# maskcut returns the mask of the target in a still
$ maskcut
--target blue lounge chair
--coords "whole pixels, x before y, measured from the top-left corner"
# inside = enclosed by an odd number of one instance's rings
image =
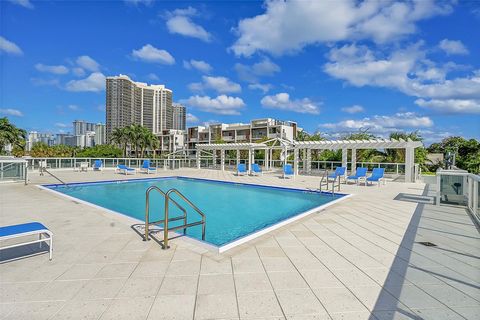
[[[131,174],[135,174],[136,172],[137,171],[133,168],[128,167],[125,165],[118,165],[116,169],[116,172],[122,173],[126,175]]]
[[[357,166],[355,175],[352,175],[347,177],[347,181],[349,180],[353,180],[355,181],[357,185],[363,180],[366,186],[366,176],[368,169],[369,168],[359,167],[358,168]]]
[[[251,169],[251,174],[254,175],[261,175],[263,174],[262,170],[258,164],[254,163],[253,162]]]
[[[157,172],[157,168],[155,167],[150,166],[150,160],[144,160],[142,167],[141,166],[141,171],[146,173],[149,174],[150,172],[155,173]]]
[[[93,168],[94,172],[95,170],[102,171],[103,169],[103,162],[100,160],[95,160]]]
[[[42,242],[48,243],[49,247],[49,259],[52,260],[53,246],[53,233],[46,227],[42,224],[38,222],[29,223],[0,227],[0,241],[35,235],[38,235],[38,240],[32,240],[28,237],[28,241],[21,242],[0,248],[0,250],[26,245],[37,243],[39,243],[41,249]],[[46,236],[43,239],[42,236]]]
[[[294,176],[294,172],[291,164],[285,164],[283,168],[283,177],[284,179],[291,176]]]
[[[246,165],[243,163],[239,163],[237,166],[237,176],[245,175],[247,174]]]
[[[345,177],[346,171],[346,167],[336,167],[335,172],[334,171],[331,175],[330,173],[327,178],[330,179],[334,180],[338,178],[339,177]]]
[[[380,186],[380,183],[383,182],[383,184],[386,184],[386,182],[384,178],[384,168],[374,168],[372,172],[371,176],[366,179],[367,182],[371,182],[373,185],[373,182],[377,182],[378,186]]]

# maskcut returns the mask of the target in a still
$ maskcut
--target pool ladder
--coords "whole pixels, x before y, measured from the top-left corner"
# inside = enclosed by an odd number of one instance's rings
[[[326,191],[330,190],[329,189],[329,185],[328,170],[325,170],[320,181],[319,190],[322,191],[322,187],[325,186],[326,186]],[[332,182],[332,187],[331,192],[333,197],[335,194],[335,183],[337,180],[337,179],[334,179]],[[340,176],[338,176],[338,177],[337,191],[340,191]]]
[[[173,231],[183,229],[183,233],[186,234],[186,229],[193,226],[202,225],[202,240],[205,240],[205,234],[206,218],[204,213],[179,191],[173,188],[165,192],[156,186],[151,186],[146,190],[145,225],[144,241],[148,241],[150,236],[150,225],[154,225],[163,224],[163,230],[164,238],[162,249],[168,249],[168,235],[169,231]],[[156,221],[150,222],[149,217],[150,210],[149,205],[149,197],[151,191],[156,191],[164,196],[164,219]],[[171,194],[175,194],[181,198],[201,216],[201,220],[187,224],[187,211],[178,202],[171,198]],[[169,208],[170,202],[172,203],[183,212],[183,215],[171,218],[169,216]],[[171,227],[168,226],[169,222],[177,221],[179,220],[183,220],[183,224],[179,226]]]

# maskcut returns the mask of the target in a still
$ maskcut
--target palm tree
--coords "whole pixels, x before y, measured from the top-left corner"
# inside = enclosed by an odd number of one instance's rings
[[[126,128],[115,128],[112,133],[111,142],[120,145],[123,151],[123,156],[126,157],[128,140],[128,137]]]
[[[24,130],[16,127],[16,126],[9,122],[8,118],[4,117],[5,118],[0,118],[0,154],[4,152],[5,145],[11,144],[13,146],[22,147],[22,143],[26,138],[27,132]]]
[[[143,158],[146,149],[154,144],[154,140],[158,140],[157,138],[151,131],[144,127],[141,127],[139,137],[139,145],[141,149],[141,157]]]

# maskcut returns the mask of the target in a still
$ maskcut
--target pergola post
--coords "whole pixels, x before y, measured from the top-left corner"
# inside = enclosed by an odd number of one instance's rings
[[[238,166],[240,163],[240,151],[238,148],[236,151],[236,165]]]
[[[216,156],[217,156],[216,153],[217,150],[215,149],[214,148],[212,156],[213,160],[213,164],[211,165],[213,165],[213,169],[217,168],[216,167],[216,159],[217,161]]]
[[[405,182],[415,182],[414,179],[414,148],[410,147],[408,147],[404,150],[406,150],[405,155]]]
[[[265,171],[269,170],[269,149],[264,149],[264,154],[265,152],[264,159],[264,167]]]
[[[307,154],[306,159],[307,159],[306,163],[307,169],[307,173],[310,174],[311,172],[311,149],[305,149],[307,150]]]
[[[299,157],[299,150],[298,148],[294,148],[294,175],[298,175],[298,171],[299,167],[298,163]]]
[[[196,156],[196,161],[197,169],[200,169],[201,167],[201,150],[199,149],[197,149]]]
[[[221,151],[221,170],[224,171],[225,169],[225,151],[223,148]]]
[[[252,155],[252,150],[250,147],[248,150],[248,157],[247,170],[250,175],[251,170],[251,166],[252,162],[251,163]]]
[[[348,157],[348,150],[347,148],[343,148],[342,151],[342,167],[347,167]]]
[[[357,151],[354,147],[351,151],[351,175],[355,175],[356,173],[356,151]]]

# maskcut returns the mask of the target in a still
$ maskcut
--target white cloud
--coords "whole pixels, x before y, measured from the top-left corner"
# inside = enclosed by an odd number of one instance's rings
[[[67,108],[72,111],[79,111],[80,109],[80,107],[76,105],[68,105]]]
[[[35,67],[38,71],[56,74],[62,75],[60,74],[67,74],[69,71],[70,70],[66,67],[62,65],[46,65],[39,63],[35,65]]]
[[[196,60],[192,59],[189,61],[183,61],[183,64],[184,68],[191,70],[192,68],[204,73],[209,74],[212,70],[213,69],[211,65],[206,62],[201,60]]]
[[[4,109],[0,109],[0,114],[2,114],[12,116],[22,117],[23,115],[23,113],[19,110],[17,109],[8,108]]]
[[[200,96],[196,95],[180,101],[181,103],[193,108],[196,108],[202,111],[207,112],[218,114],[227,115],[239,115],[241,110],[245,105],[244,101],[238,97],[233,97],[225,95],[221,95],[214,98],[207,96]]]
[[[30,79],[33,85],[38,86],[60,86],[60,81],[57,79],[48,79],[36,78],[32,78]]]
[[[85,72],[83,68],[77,67],[76,67],[72,68],[72,70],[73,74],[80,77],[85,75]]]
[[[82,55],[84,56],[80,56],[76,59],[76,63],[81,67],[86,70],[93,72],[94,72],[98,71],[100,66],[95,60],[90,57],[86,55]]]
[[[439,46],[447,55],[465,55],[469,53],[468,49],[467,49],[461,41],[452,40],[446,39],[444,39],[440,41]]]
[[[146,6],[151,6],[154,2],[154,0],[124,0],[125,3],[131,5],[137,6],[141,4],[145,5]]]
[[[248,85],[248,88],[252,90],[261,90],[264,94],[266,93],[274,87],[270,84],[266,84],[254,83]]]
[[[365,39],[370,39],[378,43],[393,41],[399,38],[416,32],[416,22],[436,15],[447,14],[451,12],[451,5],[431,0],[398,2],[392,1],[365,1],[360,3],[352,0],[340,0],[338,1],[265,1],[265,13],[253,17],[240,20],[236,31],[239,37],[231,48],[236,55],[250,56],[258,51],[264,51],[276,55],[298,52],[304,47],[308,45],[338,41]]]
[[[264,107],[274,109],[284,110],[296,112],[300,113],[317,114],[320,112],[318,106],[308,98],[305,98],[297,100],[290,100],[290,97],[288,93],[277,93],[279,94],[266,96],[262,98],[260,102]]]
[[[22,6],[29,9],[33,9],[34,7],[34,5],[28,0],[9,0],[9,2]]]
[[[56,124],[55,122],[55,127],[61,128],[65,128],[70,127],[70,125],[63,123],[57,122]]]
[[[196,38],[206,42],[210,42],[212,38],[211,34],[208,32],[201,26],[193,22],[192,19],[193,16],[197,15],[197,9],[190,7],[184,9],[177,9],[172,12],[167,12],[166,17],[166,24],[168,29],[170,33],[183,35],[183,36]]]
[[[73,80],[69,81],[66,85],[66,90],[70,91],[83,92],[94,92],[103,91],[105,88],[105,83],[106,79],[105,75],[99,72],[92,73],[86,78],[79,80]]]
[[[241,87],[239,84],[232,81],[225,77],[202,76],[202,83],[198,82],[189,84],[189,89],[193,91],[203,91],[209,89],[215,90],[219,93],[236,93],[241,92]]]
[[[199,118],[194,115],[190,113],[187,113],[186,116],[186,122],[189,123],[197,123],[199,122]]]
[[[394,89],[409,95],[427,100],[434,99],[437,106],[445,106],[449,103],[440,104],[438,100],[456,100],[457,105],[461,100],[480,99],[480,70],[476,70],[471,75],[448,79],[448,72],[460,66],[450,63],[438,67],[431,61],[426,58],[426,52],[420,48],[424,45],[421,42],[403,49],[394,51],[386,56],[381,53],[375,53],[364,46],[348,45],[338,48],[332,48],[328,57],[330,61],[324,65],[324,71],[335,78],[342,79],[357,87],[370,86],[382,87]],[[463,110],[471,110],[470,107]]]
[[[368,129],[372,133],[385,135],[391,132],[400,131],[403,129],[409,129],[428,128],[433,126],[433,122],[428,116],[420,116],[412,112],[406,112],[404,113],[397,113],[393,115],[375,115],[372,117],[367,117],[358,120],[352,119],[331,123],[326,123],[320,124],[320,127],[335,132],[349,132]]]
[[[1,36],[0,37],[0,52],[6,52],[7,54],[18,55],[23,55],[23,52],[19,46],[12,42]]]
[[[419,106],[433,110],[443,113],[475,113],[480,114],[480,99],[447,99],[443,100],[433,99],[428,100],[422,99],[418,99],[414,101]]]
[[[365,111],[365,109],[360,105],[353,105],[349,107],[345,107],[341,109],[344,112],[352,114],[359,113],[361,113]]]
[[[158,81],[159,79],[159,78],[156,74],[152,73],[149,73],[147,76],[148,79],[154,81]]]
[[[132,57],[147,62],[156,63],[160,63],[164,64],[171,65],[175,63],[175,59],[168,51],[156,48],[149,44],[147,44],[140,49],[132,51]]]
[[[245,81],[255,83],[253,82],[258,82],[258,78],[264,76],[272,76],[276,73],[280,72],[281,70],[280,66],[279,66],[267,58],[263,58],[261,61],[252,65],[247,65],[239,63],[236,63],[234,67],[237,73],[239,78]]]

